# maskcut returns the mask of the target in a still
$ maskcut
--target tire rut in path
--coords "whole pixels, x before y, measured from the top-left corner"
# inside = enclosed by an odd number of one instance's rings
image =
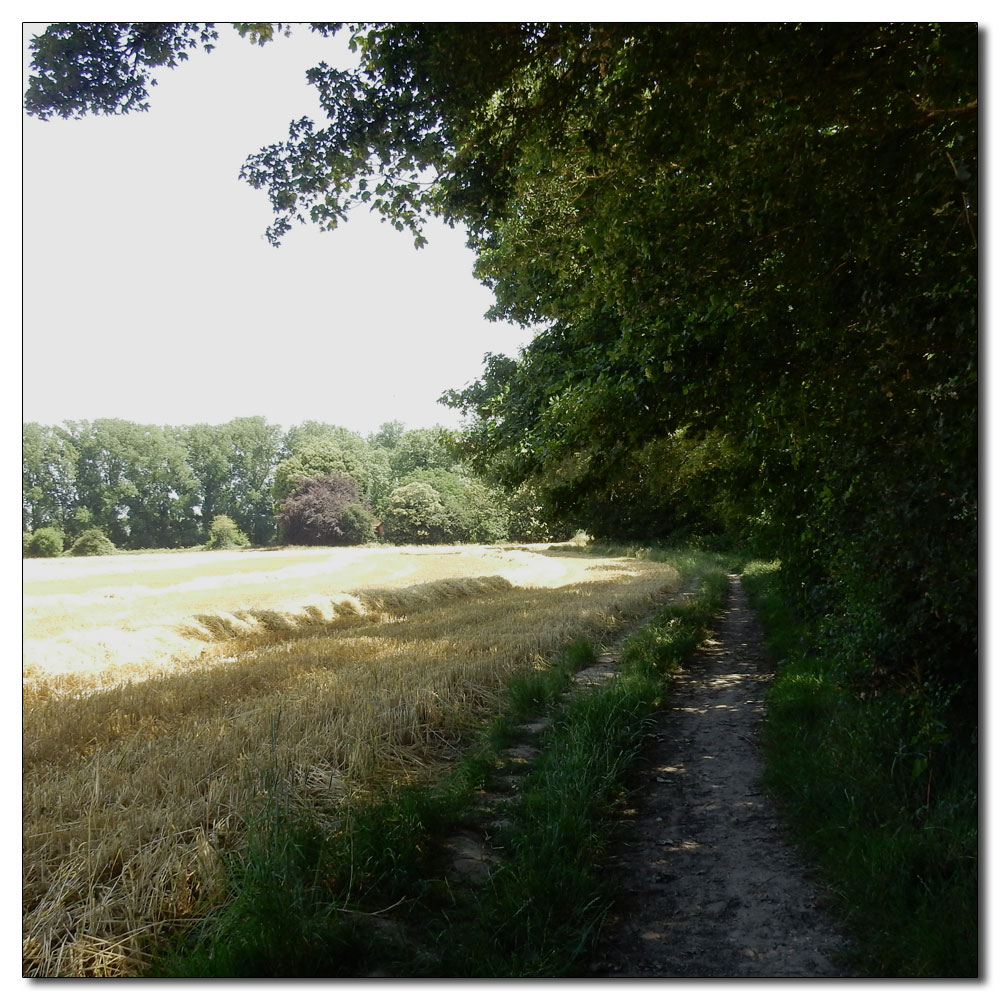
[[[739,577],[731,575],[728,603],[715,632],[692,663],[675,678],[667,709],[654,730],[636,777],[637,785],[618,844],[607,864],[619,891],[598,943],[592,974],[616,977],[837,977],[851,975],[834,957],[847,943],[820,907],[820,891],[808,881],[803,866],[783,836],[777,813],[761,789],[763,762],[754,742],[767,685],[773,676],[756,616],[749,608]]]

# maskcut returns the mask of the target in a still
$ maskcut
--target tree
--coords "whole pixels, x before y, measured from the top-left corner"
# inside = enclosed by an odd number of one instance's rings
[[[550,506],[604,501],[643,455],[673,455],[672,441],[727,441],[734,475],[717,479],[718,507],[733,512],[780,557],[788,586],[801,598],[850,621],[838,638],[845,668],[861,663],[864,681],[884,688],[927,681],[964,690],[970,720],[977,678],[977,31],[969,24],[393,23],[351,26],[357,70],[315,67],[308,75],[330,120],[322,128],[306,117],[293,123],[286,138],[247,158],[242,176],[267,194],[276,215],[268,236],[276,244],[297,219],[333,229],[354,205],[367,204],[422,243],[421,220],[431,213],[467,227],[478,273],[497,298],[492,315],[541,328],[520,358],[490,358],[480,383],[447,397],[472,423],[460,442],[466,461],[510,484],[543,483]],[[40,70],[48,88],[32,110],[106,106],[85,77]],[[136,80],[124,42],[88,45],[82,29],[64,58],[72,64],[91,58]],[[37,48],[50,54],[67,35],[56,33]],[[175,25],[174,40],[192,33]]]
[[[121,420],[67,422],[68,434],[77,453],[76,486],[78,506],[89,511],[91,525],[100,529],[117,545],[125,548],[168,547],[195,543],[197,539],[197,521],[194,511],[196,481],[189,465],[184,447],[171,430],[151,425],[140,425]]]
[[[282,443],[283,458],[300,453],[304,447],[317,442],[326,442],[333,443],[347,453],[361,456],[367,449],[368,445],[363,437],[345,427],[311,420],[307,420],[297,425],[292,426],[284,436]]]
[[[414,482],[395,488],[390,495],[383,522],[386,538],[396,544],[430,544],[445,541],[448,527],[448,515],[439,493],[427,483]]]
[[[208,539],[205,544],[206,549],[228,549],[249,547],[250,543],[245,534],[239,529],[234,520],[226,515],[216,515],[211,522]]]
[[[717,432],[691,436],[680,430],[632,451],[622,459],[613,474],[592,471],[595,464],[590,453],[580,453],[563,463],[557,474],[550,471],[535,478],[537,495],[544,508],[560,512],[562,517],[591,536],[617,540],[659,540],[675,542],[685,539],[725,539],[745,544],[751,531],[749,512],[739,505],[738,498],[750,476],[743,466],[743,456],[732,448],[727,437]]]
[[[60,528],[67,527],[72,515],[75,499],[77,452],[64,430],[28,422],[22,426],[22,529],[29,531],[48,525]]]
[[[297,453],[280,461],[276,470],[272,490],[275,502],[278,506],[292,494],[300,483],[336,474],[347,476],[357,484],[362,476],[363,468],[358,458],[330,439],[307,440]]]
[[[529,543],[563,541],[572,537],[580,526],[553,514],[548,505],[544,489],[537,482],[527,481],[512,489],[504,490],[504,507],[508,540]]]
[[[237,418],[223,425],[232,449],[231,473],[232,477],[226,511],[255,545],[269,544],[276,536],[271,494],[281,430],[280,426],[268,423],[263,416]]]
[[[287,495],[295,479],[320,476],[334,472],[343,472],[354,478],[366,503],[376,509],[392,486],[392,477],[387,454],[384,448],[343,427],[312,421],[306,421],[291,428],[285,436],[283,444],[284,456],[276,475],[275,496],[278,501]]]
[[[147,110],[147,86],[157,82],[146,75],[149,68],[161,66],[172,67],[188,58],[188,50],[196,48],[199,40],[208,52],[217,36],[212,25],[199,26],[194,23],[56,23],[34,40],[33,74],[25,101],[26,110],[44,120],[53,115],[64,117],[82,117],[86,112],[119,114],[134,110]]]
[[[369,437],[369,442],[375,447],[391,451],[395,450],[405,430],[404,424],[398,420],[385,422],[379,426],[379,430]]]
[[[90,510],[85,507],[79,506],[74,508],[69,520],[69,535],[75,538],[83,532],[89,529],[93,526],[93,516]]]
[[[452,469],[456,464],[455,458],[449,449],[443,427],[406,430],[399,436],[390,452],[390,467],[398,480],[421,470],[434,469]]]
[[[196,502],[203,531],[208,531],[215,517],[221,513],[232,514],[233,500],[231,493],[233,481],[233,471],[232,467],[233,451],[231,439],[224,426],[198,424],[182,428],[180,433],[196,483]]]
[[[283,539],[290,544],[311,545],[333,545],[356,544],[362,529],[362,519],[358,513],[358,507],[363,509],[355,480],[339,473],[318,478],[302,480],[282,503],[277,516]]]

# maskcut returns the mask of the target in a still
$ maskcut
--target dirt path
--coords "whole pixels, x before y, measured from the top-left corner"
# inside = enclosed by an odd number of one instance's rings
[[[731,576],[728,606],[704,652],[679,676],[671,694],[671,706],[653,734],[640,773],[618,853],[608,861],[621,892],[602,934],[593,974],[615,977],[833,977],[851,975],[834,957],[845,941],[820,908],[819,894],[785,840],[775,810],[761,790],[762,759],[754,743],[770,669],[756,617],[749,609],[738,577]]]

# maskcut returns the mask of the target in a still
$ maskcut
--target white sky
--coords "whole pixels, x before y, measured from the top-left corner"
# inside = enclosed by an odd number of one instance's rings
[[[275,250],[262,237],[272,217],[266,195],[237,179],[244,158],[268,143],[286,138],[289,121],[304,116],[325,120],[303,73],[322,60],[350,59],[343,37],[327,41],[304,27],[263,47],[254,46],[221,23],[219,44],[212,54],[197,53],[177,69],[157,71],[148,113],[42,122],[23,116],[23,420],[54,424],[69,419],[113,417],[154,424],[221,423],[234,417],[260,414],[286,427],[307,419],[339,424],[364,434],[395,418],[412,427],[458,424],[459,414],[435,403],[444,390],[463,387],[480,376],[485,352],[514,353],[531,332],[483,319],[493,295],[472,277],[473,253],[465,247],[465,233],[435,222],[428,229],[429,245],[422,250],[368,211],[358,212],[333,234],[297,226]],[[25,25],[25,72],[27,76],[27,40],[44,26]]]

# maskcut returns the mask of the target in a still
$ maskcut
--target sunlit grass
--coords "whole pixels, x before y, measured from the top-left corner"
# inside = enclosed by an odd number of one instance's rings
[[[319,564],[330,568],[349,565],[364,557],[366,550],[357,548],[331,549],[282,548],[268,551],[228,551],[166,552],[156,555],[124,553],[111,556],[78,557],[55,560],[33,560],[25,562],[24,592],[27,597],[89,593],[128,586],[139,576],[143,587],[160,588],[189,582],[194,578],[205,578],[261,571],[265,572]]]
[[[294,808],[332,825],[350,802],[450,767],[474,728],[496,709],[509,679],[582,637],[598,642],[642,614],[681,583],[673,566],[621,558],[576,558],[506,549],[459,554],[482,572],[407,588],[375,588],[371,576],[349,596],[333,584],[325,599],[316,594],[320,578],[309,580],[313,600],[302,606],[276,582],[274,604],[203,603],[197,616],[170,626],[177,639],[202,655],[190,658],[136,654],[130,664],[51,675],[40,662],[26,680],[24,708],[24,840],[25,970],[29,975],[141,975],[147,943],[182,926],[217,883],[222,859],[246,843],[245,817],[255,815],[279,775],[283,796]],[[436,558],[430,551],[406,556],[426,574]],[[389,578],[402,568],[386,560]],[[543,586],[527,586],[532,570]],[[490,572],[506,564],[506,577]]]

